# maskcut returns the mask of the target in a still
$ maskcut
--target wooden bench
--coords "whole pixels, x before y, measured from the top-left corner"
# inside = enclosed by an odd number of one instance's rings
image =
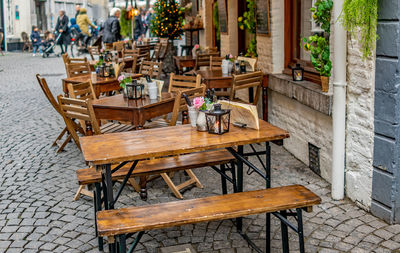
[[[179,191],[184,188],[194,183],[199,187],[202,188],[200,181],[198,181],[195,175],[189,175],[192,179],[185,182],[179,185],[175,186],[169,177],[165,176],[165,173],[170,173],[176,171],[193,169],[202,167],[213,166],[229,163],[235,159],[232,154],[225,150],[212,151],[202,152],[170,157],[140,161],[134,170],[129,181],[136,191],[140,192],[140,187],[132,177],[155,175],[161,175],[173,192],[177,198],[183,199],[183,197]],[[79,185],[82,187],[92,184],[101,182],[101,172],[92,167],[90,168],[76,170]],[[128,173],[132,163],[128,163],[114,173],[112,175],[113,180],[122,180]],[[79,198],[79,196],[75,196],[75,200]],[[87,191],[82,191],[86,195]]]
[[[299,234],[300,251],[304,253],[304,242],[301,209],[312,211],[312,206],[320,204],[321,200],[318,196],[303,186],[296,185],[244,192],[187,200],[164,203],[145,206],[122,208],[123,209],[101,211],[97,213],[97,230],[99,236],[108,237],[109,243],[114,247],[118,247],[120,252],[126,252],[126,235],[137,232],[140,232],[135,241],[137,243],[144,231],[156,229],[160,229],[202,222],[206,222],[236,218],[244,216],[265,213],[272,213],[280,219],[282,223],[286,225],[286,230],[281,230],[287,234],[282,234],[284,246],[288,248],[287,225]],[[286,218],[287,214],[280,212],[291,209],[297,209],[297,226],[290,224]],[[135,247],[137,245],[132,245],[131,249]]]

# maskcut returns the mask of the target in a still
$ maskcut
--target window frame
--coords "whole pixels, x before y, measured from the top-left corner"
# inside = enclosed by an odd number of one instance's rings
[[[300,36],[301,14],[301,0],[284,0],[284,50],[284,68],[283,73],[285,74],[292,75],[291,67],[295,66],[298,62],[304,69],[304,79],[321,85],[321,80],[319,72],[315,70],[311,62],[300,59],[298,55],[295,55],[296,49],[300,49],[300,44],[301,40]],[[296,51],[299,55],[299,50]]]

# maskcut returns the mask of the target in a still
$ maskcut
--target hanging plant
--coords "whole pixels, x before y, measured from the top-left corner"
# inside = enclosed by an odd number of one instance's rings
[[[239,29],[243,30],[247,29],[250,33],[254,35],[254,38],[252,39],[251,40],[245,56],[253,57],[257,57],[257,42],[255,34],[256,34],[256,4],[254,0],[246,0],[247,2],[247,7],[248,11],[244,12],[242,16],[238,18],[238,23]]]
[[[333,1],[331,0],[317,0],[314,5],[310,10],[313,13],[312,16],[316,24],[319,24],[324,31],[329,34],[330,32],[331,11],[333,6]]]
[[[132,37],[132,29],[131,24],[132,24],[131,20],[129,16],[129,12],[125,9],[122,9],[121,12],[120,23],[121,31],[121,35],[124,37]]]
[[[341,22],[346,30],[349,32],[352,37],[358,38],[358,40],[362,46],[362,51],[364,59],[365,59],[371,56],[375,48],[378,37],[377,33],[378,5],[378,0],[345,0],[343,5],[343,9],[340,18]]]
[[[218,6],[218,2],[215,2],[213,12],[213,21],[215,26],[216,34],[216,38],[219,42],[220,38],[220,30],[219,15]]]

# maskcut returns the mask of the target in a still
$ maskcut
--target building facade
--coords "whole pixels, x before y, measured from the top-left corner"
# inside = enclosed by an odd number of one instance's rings
[[[379,17],[377,51],[370,59],[362,60],[361,47],[356,39],[347,36],[346,50],[346,60],[345,135],[344,185],[345,195],[358,205],[390,223],[400,223],[400,176],[399,145],[400,135],[399,126],[400,116],[398,107],[400,102],[399,89],[399,2],[394,0],[389,2],[379,1]],[[284,147],[328,182],[332,182],[333,146],[333,105],[334,97],[333,87],[334,73],[330,79],[330,88],[328,92],[322,92],[318,80],[314,79],[312,67],[308,64],[309,56],[300,43],[302,37],[306,37],[318,31],[313,23],[309,9],[313,5],[314,0],[263,0],[268,4],[269,30],[268,34],[257,34],[258,68],[268,75],[268,110],[269,122],[289,131],[292,137],[284,141]],[[201,32],[200,43],[209,46],[220,46],[221,55],[229,54],[238,55],[241,51],[243,34],[238,27],[237,19],[243,12],[243,3],[239,0],[226,0],[227,24],[227,31],[220,34],[220,44],[216,45],[214,26],[212,20],[214,0],[201,0],[199,12],[204,19],[205,29]],[[290,67],[294,63],[301,63],[306,69],[308,80],[299,83],[291,80]],[[331,59],[334,63],[335,48],[332,42],[335,37],[335,24],[336,20],[332,20],[330,39]],[[332,13],[334,18],[339,13]]]
[[[53,31],[57,20],[59,10],[65,10],[68,17],[75,17],[75,5],[79,4],[87,8],[89,17],[94,21],[102,22],[107,18],[108,12],[108,0],[23,0],[0,0],[3,9],[2,16],[4,20],[2,27],[4,27],[5,39],[8,50],[20,49],[21,39],[21,33],[25,32],[30,35],[33,25],[37,26],[43,32],[47,30]]]

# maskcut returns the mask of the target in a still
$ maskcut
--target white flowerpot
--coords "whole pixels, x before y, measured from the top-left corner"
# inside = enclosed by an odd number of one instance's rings
[[[229,72],[229,61],[225,59],[222,61],[221,67],[222,69],[222,74],[227,75]]]
[[[149,96],[150,100],[156,100],[158,95],[158,90],[157,86],[149,86],[148,89]]]
[[[194,108],[194,106],[189,107],[188,105],[188,111],[190,122],[192,127],[196,127],[197,122],[198,114],[199,113],[197,109]]]
[[[207,131],[206,115],[204,111],[199,111],[197,119],[196,128],[197,126],[197,131]]]

